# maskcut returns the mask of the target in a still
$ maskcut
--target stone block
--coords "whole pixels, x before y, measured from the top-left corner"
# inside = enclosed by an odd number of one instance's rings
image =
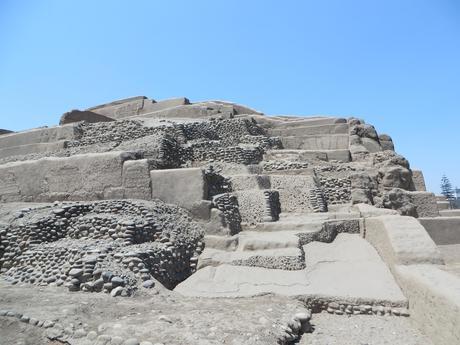
[[[69,123],[69,125],[46,128],[39,128],[21,132],[17,132],[0,136],[0,148],[14,147],[24,145],[43,143],[47,143],[54,142],[62,140],[74,140],[76,137],[76,132],[75,125]]]
[[[450,209],[451,206],[449,201],[437,201],[437,209],[440,211],[446,210]]]
[[[206,248],[210,248],[227,251],[233,251],[237,249],[239,237],[237,236],[239,235],[227,236],[206,235],[204,239],[206,247]]]
[[[140,160],[129,160],[124,162],[123,167],[123,179],[124,195],[126,198],[147,200],[151,199],[151,186],[149,164],[147,159]]]
[[[98,114],[106,116],[115,119],[120,119],[132,116],[137,116],[144,106],[144,101],[148,98],[144,96],[137,96],[112,102],[87,109],[88,110]]]
[[[349,139],[348,134],[335,134],[333,135],[310,135],[298,136],[282,137],[280,138],[284,148],[289,149],[321,150],[344,150],[348,149],[349,145]]]
[[[379,135],[379,140],[383,151],[384,150],[389,150],[394,151],[394,144],[392,138],[388,135],[384,134],[380,134],[382,135]]]
[[[434,265],[411,265],[407,266],[397,266],[394,271],[398,281],[405,295],[410,300],[410,309],[411,319],[415,321],[417,325],[426,335],[430,337],[434,344],[460,344],[460,278],[443,270],[439,267]]]
[[[0,149],[0,159],[8,157],[25,155],[37,153],[42,153],[59,151],[64,149],[66,144],[66,140],[62,140],[53,142],[45,143],[38,143],[15,146],[12,146]]]
[[[208,222],[203,223],[203,227],[206,234],[210,235],[229,236],[233,235],[233,231],[227,221],[223,212],[215,208],[210,208],[210,214]]]
[[[109,152],[107,153],[74,155],[70,157],[60,158],[52,157],[31,161],[12,162],[0,166],[0,201],[4,202],[21,201],[29,201],[46,202],[58,200],[93,200],[104,199],[108,190],[121,187],[122,183],[122,161],[119,152]]]
[[[361,140],[362,145],[371,153],[382,151],[382,148],[379,142],[371,138],[363,137]]]
[[[281,212],[285,213],[288,212],[312,212],[313,206],[310,200],[311,191],[316,188],[316,184],[312,175],[271,175],[270,177],[272,189],[277,190],[279,193]]]
[[[417,217],[435,217],[439,216],[439,213],[435,195],[433,193],[425,192],[409,192],[412,203],[416,206]]]
[[[156,198],[168,203],[176,204],[183,207],[190,209],[203,200],[207,198],[208,190],[207,185],[203,171],[199,168],[184,168],[182,169],[176,169],[154,170],[150,172],[152,191],[152,198]]]
[[[334,160],[344,162],[349,162],[351,161],[351,157],[350,152],[348,149],[344,149],[342,150],[328,150],[322,151],[326,153],[328,162],[329,161]]]
[[[304,126],[300,125],[296,127],[281,128],[277,128],[269,129],[268,132],[269,135],[278,136],[300,136],[304,135],[337,134],[348,134],[349,129],[348,124],[344,123],[340,123],[338,124],[333,124],[314,126]]]
[[[426,191],[426,186],[424,176],[422,171],[420,170],[412,170],[412,178],[414,185],[415,191]]]
[[[232,107],[227,105],[213,103],[211,102],[204,103],[199,103],[188,105],[182,105],[169,108],[162,110],[152,112],[138,115],[142,118],[163,119],[175,119],[173,118],[185,119],[189,118],[193,119],[197,119],[206,118],[214,116],[221,117],[230,118],[234,116],[234,111]]]
[[[142,109],[139,113],[139,115],[142,114],[159,111],[167,109],[174,107],[185,105],[189,105],[191,103],[190,102],[187,98],[183,97],[177,97],[179,98],[175,98],[164,100],[163,100],[156,102],[152,100],[146,100],[144,101],[144,105]]]
[[[446,217],[424,218],[418,218],[419,221],[423,226],[436,244],[439,245],[460,244],[460,216],[458,217]]]
[[[365,221],[365,237],[377,250],[383,259],[390,265],[433,264],[443,264],[443,262],[440,251],[423,226],[413,217],[390,215],[368,218]]]
[[[244,105],[234,103],[225,101],[216,100],[212,100],[211,102],[219,104],[227,105],[232,106],[235,112],[235,114],[241,115],[246,114],[263,115],[263,113],[259,111],[255,110]]]
[[[105,122],[114,121],[112,118],[99,114],[86,110],[84,111],[76,110],[72,110],[65,113],[61,116],[59,124],[62,125],[82,121],[90,123]]]
[[[342,118],[328,117],[312,117],[306,118],[298,117],[289,121],[285,121],[289,118],[277,116],[278,121],[272,121],[275,128],[286,128],[302,126],[317,126],[337,124],[343,123],[347,123],[346,119]]]

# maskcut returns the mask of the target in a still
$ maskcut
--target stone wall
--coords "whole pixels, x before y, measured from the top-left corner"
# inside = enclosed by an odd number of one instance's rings
[[[460,340],[459,319],[460,301],[458,294],[460,287],[460,278],[443,270],[443,261],[439,250],[424,228],[414,217],[388,216],[373,217],[364,219],[365,230],[365,238],[371,242],[392,271],[406,297],[409,299],[411,317],[417,325],[421,329],[437,344],[457,344]]]
[[[196,266],[197,251],[201,252],[200,241],[202,233],[198,226],[189,220],[183,210],[159,202],[151,203],[138,203],[130,201],[118,200],[85,203],[63,204],[39,210],[24,210],[21,216],[21,222],[0,230],[0,269],[13,284],[20,282],[42,285],[51,284],[67,286],[70,291],[98,291],[113,292],[117,288],[128,295],[142,283],[154,277],[168,287],[172,287],[192,273]]]
[[[17,162],[8,163],[0,166],[0,201],[4,202],[21,201],[38,201],[42,202],[58,200],[86,200],[109,199],[117,197],[123,197],[122,182],[122,167],[123,161],[121,152],[109,152],[111,153],[77,155],[66,158],[45,158],[33,161]]]
[[[421,223],[435,243],[439,245],[443,245],[460,244],[460,217],[435,217],[433,218],[418,218],[419,222]]]
[[[71,140],[75,139],[77,132],[74,124],[62,126],[56,127],[49,127],[39,128],[21,132],[17,132],[9,134],[2,135],[0,138],[0,148],[4,149],[14,147],[25,145],[45,143],[49,143],[64,140]]]

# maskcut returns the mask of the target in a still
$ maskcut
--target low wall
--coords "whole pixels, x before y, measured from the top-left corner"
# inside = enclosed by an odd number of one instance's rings
[[[92,200],[118,198],[124,198],[122,183],[122,171],[123,159],[120,151],[106,153],[78,155],[62,158],[50,157],[32,161],[14,162],[5,164],[0,166],[0,202],[27,201],[48,202],[58,200]]]
[[[329,135],[312,135],[296,136],[292,136],[280,137],[281,141],[284,148],[289,149],[321,150],[344,150],[348,149],[349,145],[349,138],[348,134],[333,134]]]
[[[74,140],[76,135],[76,127],[72,124],[62,126],[46,128],[39,128],[22,132],[18,132],[4,135],[0,136],[0,148],[4,149],[9,147],[13,147],[32,144],[45,143],[55,142],[61,140]]]
[[[460,278],[443,270],[443,261],[437,247],[424,228],[415,218],[391,215],[387,216],[373,217],[364,219],[365,237],[376,249],[390,268],[409,302],[409,308],[411,317],[422,331],[430,337],[434,344],[447,345],[460,343],[460,284]]]
[[[278,116],[279,117],[269,117],[269,119],[272,119],[273,127],[276,128],[285,128],[303,126],[315,126],[336,124],[343,123],[347,123],[347,120],[343,118],[329,117],[314,117],[304,118],[296,116],[295,119],[286,122],[287,118]],[[276,123],[276,120],[283,120],[278,123]]]
[[[45,143],[38,143],[22,145],[18,146],[8,147],[0,149],[0,159],[15,156],[19,156],[36,153],[40,153],[53,152],[61,150],[65,148],[66,140],[60,140],[60,141]]]
[[[383,259],[391,265],[432,264],[443,264],[441,254],[436,245],[421,224],[415,218],[396,215],[386,215],[382,216],[365,218],[365,237],[377,250]]]
[[[348,134],[349,128],[348,123],[338,123],[340,124],[335,124],[312,126],[304,126],[300,125],[297,127],[283,128],[279,128],[269,129],[268,133],[273,136],[294,136],[326,134]]]
[[[460,244],[460,217],[437,217],[433,218],[418,218],[419,222],[421,223],[435,243],[439,245]]]
[[[206,180],[203,172],[201,168],[185,168],[181,169],[152,170],[150,173],[152,189],[152,198],[156,198],[168,203],[173,203],[188,209],[193,209],[194,207],[198,207],[202,200],[207,199],[208,191]]]
[[[422,171],[418,170],[412,170],[412,177],[414,185],[415,191],[426,191],[426,186],[424,176]]]
[[[417,217],[435,217],[439,216],[438,206],[437,204],[436,197],[433,193],[420,191],[413,192],[407,192],[410,196],[412,203],[416,205]]]
[[[199,168],[155,170],[151,170],[147,159],[136,160],[130,153],[121,151],[75,155],[68,157],[49,157],[31,161],[11,162],[0,166],[0,202],[48,202],[68,200],[79,200],[83,201],[107,199],[122,199],[126,198],[148,200],[155,198],[187,208],[195,215],[205,219],[209,218],[210,201],[206,201],[208,194],[207,185],[203,171]]]
[[[394,270],[404,293],[409,301],[410,314],[412,318],[423,332],[430,337],[434,344],[443,345],[460,344],[460,278],[445,271],[434,265],[410,265],[408,266],[396,266]]]

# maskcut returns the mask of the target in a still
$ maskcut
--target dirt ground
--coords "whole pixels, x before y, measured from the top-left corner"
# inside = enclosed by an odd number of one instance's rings
[[[154,291],[129,298],[113,297],[100,293],[69,292],[64,288],[51,287],[13,286],[0,281],[0,310],[20,313],[27,317],[54,323],[53,327],[48,328],[33,326],[29,323],[20,322],[18,318],[0,316],[0,345],[56,345],[64,342],[49,340],[58,335],[64,335],[65,343],[74,345],[105,344],[122,344],[126,341],[137,339],[140,344],[189,345],[212,345],[216,344],[235,345],[246,344],[250,345],[277,344],[284,327],[291,320],[295,313],[307,311],[299,301],[288,298],[269,295],[252,298],[219,299],[197,298],[186,298],[168,291]],[[303,335],[300,344],[381,345],[385,344],[400,345],[433,345],[412,324],[410,318],[374,316],[342,316],[323,313],[313,315],[311,322],[314,327],[313,333]]]
[[[114,298],[102,293],[67,292],[65,288],[17,286],[0,283],[0,310],[11,310],[39,320],[49,320],[55,323],[54,327],[47,329],[40,328],[19,322],[16,318],[0,317],[0,344],[29,345],[52,344],[46,341],[46,337],[61,329],[64,334],[68,333],[73,335],[67,338],[68,343],[77,345],[96,344],[103,344],[102,340],[97,343],[97,337],[105,335],[117,341],[135,338],[140,342],[145,341],[167,345],[248,344],[276,344],[279,335],[283,333],[283,326],[287,324],[296,313],[306,311],[300,302],[286,298],[267,295],[248,299],[213,299],[185,298],[173,293],[163,291],[158,294],[151,293],[128,298],[118,297]],[[96,332],[95,339],[90,339],[92,332]],[[82,338],[74,339],[81,334]]]
[[[431,341],[414,326],[410,318],[381,316],[355,315],[348,317],[332,315],[326,313],[314,314],[311,323],[314,328],[314,332],[304,334],[299,345],[401,345],[433,345]]]

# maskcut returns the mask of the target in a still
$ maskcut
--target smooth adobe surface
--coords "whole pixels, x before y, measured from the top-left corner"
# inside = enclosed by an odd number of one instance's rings
[[[175,291],[187,296],[214,297],[236,297],[251,296],[263,293],[273,293],[291,296],[323,296],[353,300],[378,301],[387,301],[397,304],[404,305],[406,300],[387,267],[381,260],[376,251],[364,240],[357,235],[340,234],[332,244],[313,242],[303,247],[305,252],[307,268],[305,270],[291,271],[223,265],[216,267],[206,267],[200,270],[187,280],[176,287]]]

